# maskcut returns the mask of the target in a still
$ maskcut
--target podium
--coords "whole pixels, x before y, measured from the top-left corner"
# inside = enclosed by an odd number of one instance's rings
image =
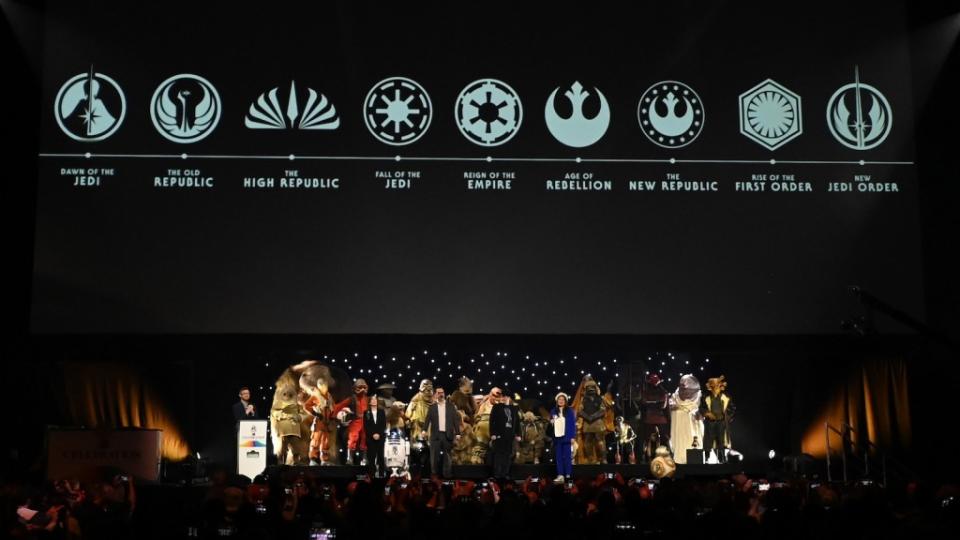
[[[252,480],[266,469],[268,448],[267,444],[268,432],[268,420],[240,420],[237,435],[237,473],[246,476]]]

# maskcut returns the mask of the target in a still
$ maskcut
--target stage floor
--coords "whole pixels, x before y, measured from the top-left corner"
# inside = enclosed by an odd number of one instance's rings
[[[735,463],[708,465],[678,465],[674,478],[725,477],[740,473],[755,477],[764,475],[770,472],[770,464],[766,462],[739,462]],[[368,471],[366,467],[333,465],[329,466],[296,467],[288,466],[273,466],[268,469],[269,473],[292,471],[303,472],[314,478],[323,479],[352,479],[364,475]],[[594,478],[600,474],[619,473],[624,478],[652,478],[648,464],[624,465],[573,465],[573,478]],[[552,463],[535,465],[514,465],[511,469],[510,477],[519,480],[529,477],[540,478],[554,478],[557,470]],[[474,480],[490,478],[491,473],[490,467],[478,465],[458,465],[452,467],[453,478]]]

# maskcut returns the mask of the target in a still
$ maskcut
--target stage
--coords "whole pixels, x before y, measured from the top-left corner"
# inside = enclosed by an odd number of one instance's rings
[[[720,478],[742,473],[752,477],[762,477],[774,472],[771,462],[755,461],[720,464],[678,465],[674,478]],[[270,466],[265,472],[269,476],[290,474],[290,472],[303,473],[317,479],[341,480],[358,478],[368,473],[367,467],[333,465],[335,466]],[[603,474],[620,474],[624,479],[637,478],[653,478],[648,464],[621,465],[610,464],[606,465],[574,465],[573,470],[573,479],[594,478]],[[528,477],[537,478],[555,478],[557,468],[551,463],[535,465],[515,465],[511,468],[510,477],[516,480],[522,480]],[[452,469],[454,479],[475,480],[485,479],[491,477],[491,467],[477,465],[454,465]]]

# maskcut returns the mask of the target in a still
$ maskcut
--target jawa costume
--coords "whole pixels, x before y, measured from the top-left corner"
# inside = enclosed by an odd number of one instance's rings
[[[706,386],[709,392],[703,399],[700,408],[700,412],[704,419],[703,447],[706,452],[713,451],[719,463],[727,463],[726,449],[730,448],[730,424],[735,413],[735,406],[732,399],[725,392],[727,385],[724,375],[719,377],[708,379]]]
[[[342,401],[334,406],[333,413],[341,422],[347,426],[347,456],[346,465],[361,464],[365,458],[366,446],[366,441],[363,418],[368,409],[369,405],[367,393],[368,387],[364,379],[360,378],[355,381],[353,385],[354,395]]]

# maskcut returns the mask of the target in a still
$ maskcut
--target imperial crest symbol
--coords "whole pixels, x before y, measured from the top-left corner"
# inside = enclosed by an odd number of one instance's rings
[[[579,82],[575,82],[564,94],[572,108],[572,112],[568,118],[563,118],[557,113],[555,98],[560,88],[556,88],[549,96],[545,108],[545,121],[549,131],[558,141],[568,146],[580,148],[592,145],[604,136],[610,122],[610,111],[608,103],[603,94],[595,88],[596,97],[599,101],[599,110],[593,118],[586,118],[584,111],[584,104],[591,93],[585,90]]]
[[[859,69],[855,67],[855,81],[840,88],[832,96],[827,107],[827,121],[831,134],[843,145],[856,150],[868,150],[880,145],[888,136],[892,127],[892,110],[885,96],[873,86],[860,82]]]
[[[219,122],[221,111],[220,97],[211,83],[200,76],[189,74],[181,74],[169,78],[160,85],[153,94],[150,111],[153,124],[160,134],[171,141],[179,143],[191,143],[201,140],[210,134]]]
[[[666,148],[677,148],[685,146],[693,142],[702,130],[705,119],[703,104],[698,95],[688,85],[675,81],[663,81],[652,86],[642,95],[638,108],[638,120],[644,133],[651,142]]]
[[[463,135],[473,143],[483,146],[498,146],[510,140],[518,131],[522,121],[522,105],[517,93],[507,84],[495,79],[483,79],[472,82],[462,90],[456,102],[455,115],[458,127]]]

